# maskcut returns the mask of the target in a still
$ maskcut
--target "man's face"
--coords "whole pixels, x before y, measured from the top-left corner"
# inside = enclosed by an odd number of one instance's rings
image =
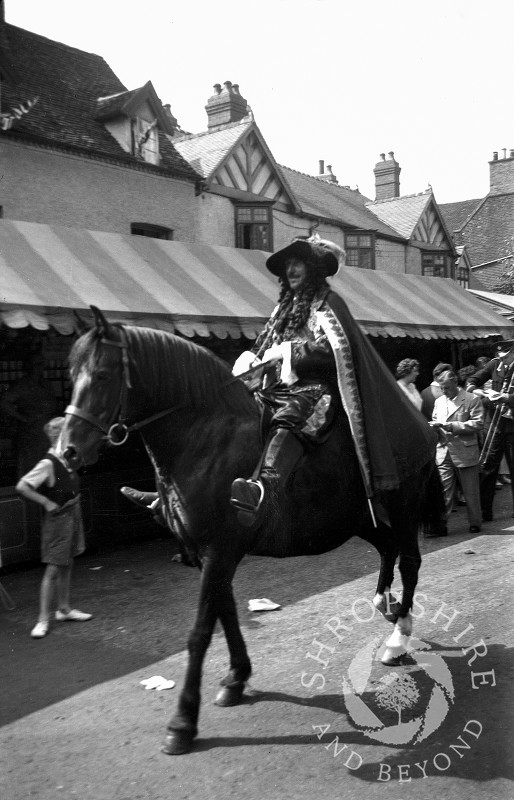
[[[285,274],[290,288],[295,293],[305,281],[308,273],[307,265],[301,260],[295,257],[286,260]]]
[[[439,382],[440,386],[444,395],[451,399],[458,394],[458,383],[456,378],[447,378]]]

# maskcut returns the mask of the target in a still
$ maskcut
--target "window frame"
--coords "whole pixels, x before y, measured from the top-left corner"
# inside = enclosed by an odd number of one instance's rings
[[[374,231],[357,230],[359,231],[349,231],[345,233],[346,266],[349,266],[361,269],[375,270],[376,266],[375,255],[375,247],[376,241]],[[359,239],[365,239],[370,240],[368,244],[361,243]],[[352,244],[349,240],[353,237],[357,240],[357,244]],[[357,253],[356,263],[350,263],[355,260],[352,253]],[[369,256],[369,263],[362,263],[368,260]]]
[[[440,277],[445,278],[452,277],[449,262],[448,253],[435,250],[431,251],[421,251],[421,274],[425,277]],[[434,261],[439,258],[443,259],[444,265],[439,265]],[[426,263],[429,258],[433,260],[432,266]]]
[[[261,203],[235,202],[234,208],[235,246],[240,249],[255,249],[273,252],[273,222],[272,203]],[[245,234],[244,230],[247,226],[252,228],[260,226],[266,226],[266,230],[267,241],[264,246],[255,246],[245,247],[244,242]],[[254,219],[254,212],[261,212],[266,210],[267,221]],[[243,220],[239,219],[239,211],[250,211],[251,218],[248,220]],[[255,232],[251,229],[249,233],[251,240],[255,241]]]
[[[151,223],[139,222],[130,223],[130,231],[131,235],[136,235],[151,238],[155,238],[163,240],[173,241],[174,237],[174,233],[173,229],[164,226]],[[143,232],[136,231],[135,228],[140,228]]]
[[[159,145],[158,127],[153,122],[149,122],[141,117],[136,116],[131,119],[132,145],[132,154],[148,163],[158,166],[161,159]],[[139,147],[138,143],[152,125],[154,126],[150,132],[148,140]]]

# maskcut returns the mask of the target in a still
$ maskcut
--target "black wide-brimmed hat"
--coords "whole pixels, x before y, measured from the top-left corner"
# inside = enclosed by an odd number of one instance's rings
[[[288,259],[295,257],[311,264],[324,278],[336,274],[340,266],[345,265],[346,255],[345,251],[333,242],[322,239],[316,234],[306,239],[296,239],[286,247],[270,256],[265,263],[271,273],[279,277],[284,277],[286,263]]]

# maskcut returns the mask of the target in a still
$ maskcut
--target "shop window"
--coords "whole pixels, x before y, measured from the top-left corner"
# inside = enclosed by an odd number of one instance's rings
[[[271,207],[260,205],[258,206],[236,206],[235,212],[236,216],[236,247],[244,249],[255,249],[269,251],[271,252],[273,247],[272,236],[272,218]]]
[[[136,235],[167,240],[173,240],[173,230],[165,227],[147,223],[131,223],[131,234]]]
[[[448,277],[447,272],[447,261],[446,254],[442,253],[422,253],[422,275],[430,277]]]
[[[347,234],[345,239],[346,261],[346,266],[358,267],[364,269],[375,269],[374,236],[371,234],[362,234]]]

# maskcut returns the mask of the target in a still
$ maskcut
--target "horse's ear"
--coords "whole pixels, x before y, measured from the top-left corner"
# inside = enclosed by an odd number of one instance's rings
[[[101,311],[96,306],[90,305],[94,318],[95,324],[100,335],[104,337],[108,337],[110,332],[110,326],[108,322]]]
[[[80,336],[89,330],[89,327],[85,321],[78,313],[75,309],[73,311],[75,332]]]

